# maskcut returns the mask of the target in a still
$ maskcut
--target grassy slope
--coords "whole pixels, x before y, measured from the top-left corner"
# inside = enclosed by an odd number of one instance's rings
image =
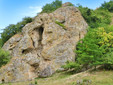
[[[84,79],[82,80],[87,79],[92,81],[92,84],[89,85],[113,85],[113,71],[95,71],[93,72],[84,72],[76,74],[72,74],[74,75],[66,73],[63,72],[54,74],[54,75],[48,78],[39,78],[32,81],[27,82],[22,82],[7,84],[2,84],[5,85],[28,85],[32,82],[34,83],[36,80],[38,83],[38,85],[76,85],[72,83],[76,83],[77,79],[78,80]]]

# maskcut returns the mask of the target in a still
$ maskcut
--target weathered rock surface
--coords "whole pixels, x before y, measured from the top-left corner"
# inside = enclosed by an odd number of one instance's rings
[[[4,44],[3,49],[10,51],[11,54],[13,58],[11,60],[8,64],[0,69],[0,82],[8,82],[25,81],[33,79],[40,76],[41,77],[47,77],[52,75],[56,70],[61,69],[61,66],[64,65],[66,61],[74,61],[75,57],[74,49],[75,50],[76,49],[76,45],[78,41],[82,38],[83,38],[87,31],[86,30],[88,25],[87,24],[81,15],[80,11],[76,8],[72,6],[67,6],[66,4],[52,13],[47,14],[47,13],[40,14],[36,17],[34,21],[28,24],[24,27],[23,26],[22,32],[21,34],[17,34],[11,38]],[[64,30],[63,27],[55,23],[57,21],[63,24],[64,24],[65,28]]]

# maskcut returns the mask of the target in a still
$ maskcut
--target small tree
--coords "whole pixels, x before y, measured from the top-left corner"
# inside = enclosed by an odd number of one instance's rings
[[[2,46],[2,39],[0,37],[0,49]]]
[[[100,8],[106,9],[110,11],[111,12],[113,12],[113,0],[108,1],[110,2],[104,2],[101,6]]]
[[[82,69],[82,67],[84,68],[85,66],[86,70],[88,66],[97,68],[95,67],[98,65],[102,65],[106,68],[107,67],[111,67],[113,64],[113,55],[112,57],[113,51],[113,26],[108,26],[104,28],[102,27],[101,27],[94,29],[89,29],[89,31],[84,38],[85,39],[83,39],[78,43],[77,48],[75,52],[77,53],[76,62],[72,63],[68,63],[63,67],[65,68],[69,68],[67,69],[74,68],[76,67],[77,70],[78,67],[76,66],[80,66]]]
[[[97,34],[98,29],[97,31],[97,29],[92,29],[94,30],[90,30],[87,34],[83,40],[81,40],[82,42],[83,43],[79,42],[77,46],[77,52],[76,50],[77,56],[77,61],[85,67],[87,68],[88,65],[93,66],[97,66],[95,65],[101,64],[101,60],[104,50],[105,52],[104,47],[99,46],[99,43],[101,39]]]
[[[78,9],[79,9],[82,15],[88,24],[91,28],[104,27],[104,25],[109,25],[111,21],[111,16],[109,11],[105,9],[98,9],[94,10],[90,9],[87,7],[83,7],[80,5],[78,5]]]
[[[0,48],[0,67],[3,65],[7,64],[9,61],[11,57],[9,52],[8,51],[4,51],[4,50]]]
[[[76,52],[78,56],[77,59],[78,62],[83,65],[86,66],[90,65],[90,66],[105,65],[112,65],[113,63],[113,61],[109,59],[112,59],[113,57],[112,55],[111,57],[111,55],[113,51],[113,31],[109,30],[112,29],[113,29],[113,28],[110,28],[113,26],[107,26],[109,27],[105,27],[108,29],[103,28],[103,27],[91,30],[90,30],[82,41],[82,43],[80,42],[78,43],[77,50]]]
[[[62,1],[58,0],[53,1],[51,4],[46,4],[46,5],[42,7],[42,13],[49,13],[54,11],[58,8],[61,7],[62,3]]]

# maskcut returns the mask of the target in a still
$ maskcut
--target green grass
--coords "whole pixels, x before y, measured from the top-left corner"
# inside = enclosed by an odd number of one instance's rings
[[[11,84],[6,83],[8,84],[1,84],[4,85],[29,85],[31,83],[35,84],[37,82],[38,84],[36,85],[76,85],[76,81],[78,80],[82,80],[80,79],[84,80],[82,81],[91,80],[92,83],[89,85],[113,85],[113,71],[102,71],[98,70],[98,71],[89,72],[85,72],[76,74],[72,74],[65,72],[61,72],[57,73],[50,77],[46,78],[38,78],[32,81],[24,82],[10,83]]]

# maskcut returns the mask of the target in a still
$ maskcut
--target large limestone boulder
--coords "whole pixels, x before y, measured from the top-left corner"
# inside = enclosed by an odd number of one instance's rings
[[[76,45],[78,41],[82,38],[83,38],[87,31],[86,30],[88,26],[87,24],[81,15],[80,11],[76,8],[72,6],[68,6],[68,4],[64,4],[62,7],[53,12],[48,14],[46,13],[39,14],[39,15],[35,17],[34,21],[28,24],[24,27],[23,26],[22,32],[21,34],[17,34],[15,35],[11,38],[4,44],[3,49],[7,50],[11,53],[12,57],[11,61],[5,66],[3,66],[0,70],[0,82],[8,82],[25,81],[33,79],[37,77],[47,77],[52,75],[56,70],[60,70],[62,65],[64,65],[66,61],[74,61],[75,59],[75,55],[74,50],[76,49]],[[60,25],[57,23],[55,22],[58,22],[64,25],[64,27]],[[64,28],[65,26],[65,30]]]

